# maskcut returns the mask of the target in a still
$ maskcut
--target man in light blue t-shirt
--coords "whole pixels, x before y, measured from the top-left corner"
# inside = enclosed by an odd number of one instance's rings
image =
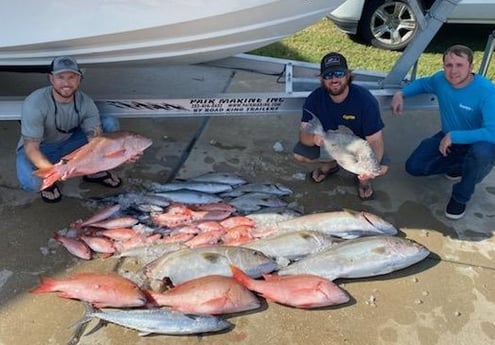
[[[396,93],[393,97],[391,106],[394,114],[402,114],[404,98],[424,93],[433,93],[438,97],[441,125],[441,130],[433,136],[422,141],[407,160],[405,168],[408,173],[414,176],[425,176],[437,174],[445,174],[447,178],[459,181],[453,185],[451,197],[445,211],[446,218],[459,219],[464,216],[466,207],[474,192],[476,184],[480,183],[490,172],[495,164],[495,85],[488,79],[473,73],[473,53],[470,48],[460,45],[454,45],[446,50],[443,55],[443,70],[427,77],[417,79]]]
[[[52,62],[49,77],[51,85],[34,91],[23,102],[21,117],[21,137],[17,147],[16,158],[17,176],[22,189],[29,191],[40,191],[41,179],[32,173],[35,169],[48,168],[58,162],[61,158],[87,143],[91,139],[105,132],[112,132],[119,129],[119,124],[116,118],[109,116],[101,116],[93,100],[79,89],[82,78],[82,74],[75,59],[65,56],[55,58]],[[99,183],[112,188],[120,186],[121,182],[120,178],[106,170],[96,174],[84,177],[85,181]],[[41,198],[47,202],[58,202],[62,197],[57,183],[41,191]]]

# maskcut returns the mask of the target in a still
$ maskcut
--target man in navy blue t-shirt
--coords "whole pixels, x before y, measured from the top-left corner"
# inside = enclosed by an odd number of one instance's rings
[[[319,119],[325,132],[329,130],[337,130],[340,125],[348,127],[357,136],[367,141],[373,150],[380,165],[380,176],[388,171],[388,159],[384,157],[383,123],[378,103],[372,94],[365,88],[352,83],[352,76],[347,64],[345,57],[338,53],[332,52],[322,58],[320,71],[321,85],[308,96],[304,104],[299,135],[299,141],[294,148],[294,157],[298,162],[307,163],[319,163],[319,167],[310,174],[311,180],[317,183],[321,182],[327,177],[337,172],[339,168],[336,161],[320,148],[324,138],[320,135],[308,133],[305,129],[314,115]],[[356,177],[359,197],[363,200],[370,200],[373,196],[373,190],[371,184],[374,175],[360,175]]]

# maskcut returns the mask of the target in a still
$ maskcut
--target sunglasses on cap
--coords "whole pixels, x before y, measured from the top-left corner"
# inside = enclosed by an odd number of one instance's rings
[[[322,76],[324,77],[321,77],[325,80],[329,80],[333,78],[341,79],[341,78],[345,77],[346,73],[347,72],[343,70],[339,70],[337,71],[329,72]]]

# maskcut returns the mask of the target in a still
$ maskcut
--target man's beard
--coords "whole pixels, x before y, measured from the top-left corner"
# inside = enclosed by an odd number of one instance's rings
[[[332,87],[327,87],[322,80],[322,86],[327,92],[329,94],[333,96],[337,96],[343,94],[348,84],[347,82],[344,83],[340,85],[340,87],[336,89]]]
[[[65,99],[68,100],[72,99],[72,98],[76,91],[74,90],[70,90],[72,91],[68,94],[63,93],[58,90],[55,88],[53,88],[56,94]]]

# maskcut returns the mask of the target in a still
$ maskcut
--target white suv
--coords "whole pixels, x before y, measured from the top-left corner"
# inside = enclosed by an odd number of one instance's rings
[[[411,7],[407,0],[347,0],[332,12],[328,17],[341,30],[351,35],[358,35],[365,43],[381,48],[391,50],[403,50],[412,39],[418,30],[417,20]],[[461,0],[455,7],[447,18],[447,23],[478,24],[495,24],[495,0]],[[423,11],[427,11],[435,0],[416,0]]]

